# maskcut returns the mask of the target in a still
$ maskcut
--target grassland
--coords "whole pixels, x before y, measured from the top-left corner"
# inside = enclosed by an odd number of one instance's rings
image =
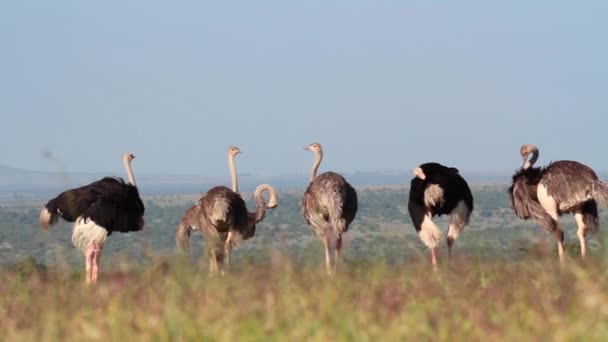
[[[369,189],[360,191],[361,206],[357,219],[347,237],[343,266],[333,278],[324,273],[321,246],[304,224],[298,209],[300,193],[281,192],[279,208],[271,211],[256,232],[256,236],[235,251],[232,268],[226,277],[210,276],[201,255],[203,239],[193,235],[193,249],[188,259],[175,254],[174,239],[175,225],[184,211],[197,197],[163,197],[146,200],[146,230],[137,234],[118,234],[110,236],[104,250],[99,284],[91,287],[83,285],[82,258],[69,244],[70,226],[64,223],[50,233],[40,231],[36,221],[39,204],[0,208],[0,339],[10,341],[105,340],[202,341],[258,341],[435,340],[446,341],[513,340],[602,341],[608,339],[608,250],[605,229],[590,238],[590,257],[582,263],[571,219],[564,219],[568,260],[559,267],[554,239],[531,224],[517,220],[510,211],[504,188],[483,186],[474,189],[477,207],[471,222],[455,245],[455,258],[449,263],[442,249],[439,270],[430,268],[425,250],[416,237],[404,209],[404,189]],[[608,222],[605,210],[600,220]],[[447,219],[441,218],[440,225],[445,227]]]
[[[102,280],[93,287],[83,286],[81,274],[68,269],[38,269],[25,265],[2,272],[0,276],[0,327],[4,341],[108,340],[199,341],[203,340],[232,341],[302,340],[313,341],[424,340],[477,341],[493,339],[512,340],[601,341],[608,337],[608,270],[605,256],[592,258],[583,262],[571,257],[563,267],[558,266],[554,253],[538,253],[520,261],[489,260],[461,257],[450,263],[445,260],[437,271],[433,271],[426,260],[411,260],[407,263],[362,262],[346,265],[333,277],[327,276],[320,267],[301,264],[278,252],[271,254],[266,263],[240,262],[225,276],[209,276],[204,266],[182,260],[157,259],[149,267],[102,273]]]

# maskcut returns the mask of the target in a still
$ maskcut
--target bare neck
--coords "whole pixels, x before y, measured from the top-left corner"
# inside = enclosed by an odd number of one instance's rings
[[[321,151],[317,151],[319,152],[315,152],[315,160],[312,167],[310,175],[310,182],[313,182],[316,178],[318,169],[323,157],[323,152]]]
[[[533,152],[532,150],[532,156],[530,159],[526,159],[526,160],[523,166],[523,169],[527,169],[533,166],[537,160],[539,156],[539,152],[538,150],[534,150]]]
[[[235,161],[235,156],[230,154],[229,153],[228,159],[232,185],[232,190],[236,193],[238,193],[238,178]]]
[[[255,217],[256,223],[262,221],[265,216],[266,209],[273,208],[277,207],[277,195],[275,189],[271,185],[267,184],[260,184],[256,189],[254,195],[254,199],[256,203],[256,208]],[[268,192],[270,197],[267,204],[261,194],[265,191]]]
[[[132,170],[130,160],[129,162],[128,158],[123,158],[123,162],[128,175],[129,183],[134,186],[136,186],[136,184],[134,176]]]

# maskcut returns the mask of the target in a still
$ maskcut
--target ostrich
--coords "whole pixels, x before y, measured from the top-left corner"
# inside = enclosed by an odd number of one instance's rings
[[[325,172],[317,177],[317,172],[323,156],[322,146],[318,143],[313,143],[304,148],[315,154],[315,159],[310,175],[310,183],[303,196],[301,203],[301,211],[307,223],[324,243],[326,268],[329,275],[336,270],[337,264],[340,259],[342,244],[342,234],[346,232],[354,219],[358,208],[357,194],[354,188],[347,182],[343,176],[333,172]],[[329,250],[335,239],[335,258],[333,268]]]
[[[56,223],[60,217],[69,222],[74,222],[72,237],[72,244],[83,252],[85,259],[85,280],[87,284],[96,283],[98,275],[99,260],[106,238],[115,231],[123,233],[142,230],[144,225],[143,217],[145,208],[139,194],[131,168],[131,161],[136,157],[130,153],[124,153],[123,160],[130,182],[126,184],[122,178],[105,177],[88,185],[65,191],[49,201],[41,211],[39,220],[42,227],[47,230]]]
[[[256,224],[262,221],[265,217],[266,210],[277,207],[277,197],[275,189],[270,184],[262,184],[257,187],[254,194],[256,205],[256,212],[247,212],[246,203],[238,193],[238,182],[235,161],[235,156],[241,152],[237,147],[230,147],[228,153],[229,164],[232,182],[232,190],[224,186],[217,186],[207,191],[196,204],[186,211],[176,230],[176,242],[179,249],[186,252],[189,247],[189,237],[192,230],[199,230],[206,236],[206,248],[210,263],[210,272],[219,272],[218,262],[222,267],[223,272],[224,256],[226,259],[226,265],[230,265],[230,254],[232,247],[237,245],[240,241],[253,237],[256,229]],[[262,196],[263,192],[268,192],[270,197],[267,204]]]
[[[600,181],[594,171],[587,166],[578,162],[565,160],[552,162],[545,167],[533,167],[539,156],[539,150],[535,145],[527,144],[520,147],[520,153],[523,159],[523,165],[513,176],[509,191],[512,207],[516,215],[522,219],[531,219],[547,231],[555,235],[557,239],[559,259],[563,262],[564,254],[564,233],[559,224],[559,217],[564,213],[573,213],[578,227],[577,235],[579,239],[582,258],[586,256],[586,243],[585,239],[588,232],[593,232],[599,228],[597,203],[608,206],[608,188],[606,184]]]
[[[414,169],[414,177],[411,181],[409,195],[408,208],[411,219],[421,241],[431,250],[431,262],[435,268],[437,264],[437,258],[436,249],[442,238],[442,233],[432,220],[433,216],[447,214],[451,216],[447,239],[447,244],[450,258],[452,253],[452,246],[463,228],[469,221],[470,215],[473,209],[473,196],[467,183],[456,168],[448,167],[433,162],[423,164]]]

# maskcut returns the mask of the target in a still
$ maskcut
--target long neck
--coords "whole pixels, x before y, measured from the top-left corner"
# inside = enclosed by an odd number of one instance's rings
[[[236,193],[238,193],[238,178],[235,161],[235,156],[230,154],[229,154],[228,158],[230,171],[232,186],[232,190]]]
[[[256,189],[254,195],[254,199],[256,203],[256,211],[254,216],[256,223],[261,221],[265,218],[266,209],[271,208],[275,208],[277,205],[277,195],[275,189],[271,185],[267,184],[260,184]],[[265,191],[268,192],[270,197],[267,204],[261,194]]]
[[[532,153],[532,157],[526,160],[523,166],[523,169],[527,169],[533,166],[537,160],[539,156],[539,151],[537,150],[533,150]]]
[[[129,183],[134,186],[136,186],[135,178],[134,177],[131,166],[130,161],[126,158],[124,158],[123,161],[124,165],[128,175]]]
[[[322,151],[317,151],[319,152],[315,152],[315,160],[312,167],[310,174],[310,182],[312,182],[315,180],[317,173],[317,171],[321,162],[323,156]]]
[[[264,203],[264,199],[260,196],[256,196],[255,198],[256,206],[255,219],[256,223],[261,221],[265,218],[266,208],[266,204]]]

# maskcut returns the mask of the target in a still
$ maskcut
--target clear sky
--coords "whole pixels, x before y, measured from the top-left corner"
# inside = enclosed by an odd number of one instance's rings
[[[127,149],[136,154],[135,173],[227,174],[226,149],[233,143],[246,152],[238,160],[240,172],[261,175],[308,173],[313,155],[301,148],[317,140],[325,146],[325,159],[321,169],[345,172],[387,170],[408,172],[420,162],[437,161],[469,171],[512,171],[522,163],[517,151],[522,143],[536,143],[541,149],[541,162],[558,159],[577,159],[599,170],[608,170],[608,1],[345,1],[308,0],[304,1],[32,1],[0,1],[0,163],[27,169],[123,173],[119,155]],[[41,151],[52,151],[55,163],[42,156]]]

